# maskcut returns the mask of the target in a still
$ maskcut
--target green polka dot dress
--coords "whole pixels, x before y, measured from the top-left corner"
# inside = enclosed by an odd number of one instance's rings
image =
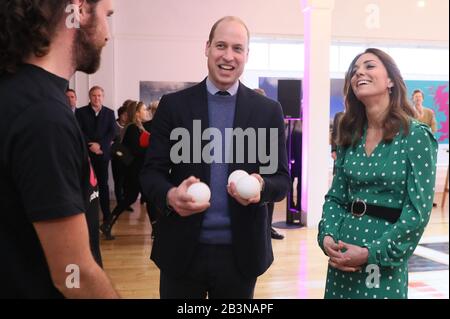
[[[325,198],[322,218],[319,224],[318,242],[323,251],[323,237],[329,235],[338,240],[368,248],[369,254],[368,262],[359,272],[344,272],[329,266],[326,283],[325,298],[407,298],[408,280],[408,260],[417,245],[431,214],[434,193],[437,153],[438,145],[428,126],[412,120],[408,136],[397,134],[391,143],[380,142],[369,157],[365,153],[366,131],[358,145],[344,149],[338,149],[338,157],[336,161],[336,172],[332,185]],[[400,218],[394,223],[367,215],[356,217],[347,211],[346,206],[358,197],[370,204],[392,208],[401,209]]]

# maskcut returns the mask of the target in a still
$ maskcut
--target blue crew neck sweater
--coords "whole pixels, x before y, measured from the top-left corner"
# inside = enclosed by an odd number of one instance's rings
[[[225,150],[231,146],[225,144],[225,128],[233,128],[234,119],[236,104],[236,95],[232,96],[227,96],[213,95],[208,92],[208,104],[209,126],[212,130],[217,129],[221,134],[221,138],[214,142],[214,137],[210,138],[210,145],[214,145],[210,152],[212,161],[210,165],[210,174],[211,206],[205,213],[199,242],[209,244],[231,244],[232,238],[230,224],[230,215],[228,203],[227,183],[228,177],[228,165],[225,159]],[[220,160],[216,161],[220,156]]]

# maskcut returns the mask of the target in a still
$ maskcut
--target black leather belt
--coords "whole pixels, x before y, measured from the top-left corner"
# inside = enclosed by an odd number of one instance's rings
[[[366,214],[375,217],[383,219],[391,223],[395,223],[401,215],[401,209],[397,209],[380,206],[368,204],[363,200],[359,199],[355,199],[353,202],[348,205],[348,210],[353,216],[360,217]]]

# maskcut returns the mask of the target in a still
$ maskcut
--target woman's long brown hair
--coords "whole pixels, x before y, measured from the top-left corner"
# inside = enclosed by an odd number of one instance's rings
[[[383,140],[390,143],[398,132],[402,131],[405,136],[409,133],[410,118],[415,116],[414,110],[408,100],[406,86],[399,70],[394,60],[388,54],[381,50],[374,48],[368,48],[362,53],[356,56],[350,65],[345,77],[344,91],[345,101],[345,111],[343,116],[340,121],[337,140],[337,145],[345,147],[353,146],[357,145],[362,138],[364,127],[367,123],[367,118],[364,104],[358,99],[353,91],[351,84],[351,79],[354,74],[354,67],[357,60],[364,54],[370,53],[376,55],[383,64],[387,71],[388,76],[394,85],[391,89],[388,110],[383,125]]]

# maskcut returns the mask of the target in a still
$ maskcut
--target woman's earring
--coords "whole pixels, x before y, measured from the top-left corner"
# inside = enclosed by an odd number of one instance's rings
[[[392,87],[388,87],[388,93],[391,94],[392,94]]]

